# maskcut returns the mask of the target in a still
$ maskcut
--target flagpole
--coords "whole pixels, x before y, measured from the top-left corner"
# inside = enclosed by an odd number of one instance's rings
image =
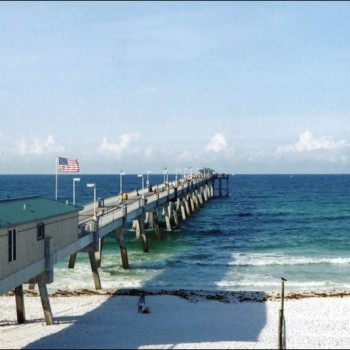
[[[57,172],[58,166],[58,158],[57,155],[55,160],[56,170],[56,179],[55,194],[55,198],[57,202],[58,192],[58,170]]]

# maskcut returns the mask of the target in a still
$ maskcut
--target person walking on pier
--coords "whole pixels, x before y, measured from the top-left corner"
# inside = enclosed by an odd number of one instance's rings
[[[129,195],[125,192],[124,191],[122,195],[123,203],[126,204],[127,204],[128,196]]]

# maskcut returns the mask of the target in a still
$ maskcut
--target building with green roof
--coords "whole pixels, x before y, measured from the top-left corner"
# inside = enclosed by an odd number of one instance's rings
[[[81,208],[71,205],[64,204],[60,202],[44,198],[37,196],[29,197],[12,199],[0,200],[0,229],[11,226],[17,225],[21,225],[27,222],[39,221],[50,218],[68,214],[69,213],[75,213],[81,209]]]
[[[82,208],[41,197],[36,196],[21,198],[0,200],[0,295],[24,283],[42,273],[48,270],[48,247],[45,248],[45,240],[51,240],[49,253],[52,257],[58,251],[70,245],[78,239],[78,222],[79,212]],[[49,277],[46,282],[51,282]],[[51,262],[53,272],[53,261]]]

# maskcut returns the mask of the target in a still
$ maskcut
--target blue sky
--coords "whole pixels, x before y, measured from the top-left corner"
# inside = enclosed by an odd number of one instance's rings
[[[350,173],[350,2],[51,2],[11,2],[0,2],[0,121],[0,174],[55,173],[55,156],[79,159],[82,173],[119,173],[121,168],[127,173],[161,173],[165,165],[173,174],[177,169],[209,167],[221,172],[238,173]]]

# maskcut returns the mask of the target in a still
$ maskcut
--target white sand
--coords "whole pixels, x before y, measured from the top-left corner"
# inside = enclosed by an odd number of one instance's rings
[[[25,297],[26,316],[27,322],[19,326],[16,320],[15,297],[0,296],[0,348],[53,348],[57,349],[70,348],[121,348],[125,349],[146,348],[166,349],[171,348],[180,349],[277,348],[277,332],[279,301],[253,302],[237,302],[226,303],[202,299],[195,302],[168,295],[145,296],[147,303],[151,310],[151,314],[141,314],[136,312],[137,296],[96,296],[54,297],[50,299],[55,322],[51,327],[45,325],[39,297]],[[350,297],[319,297],[285,301],[285,312],[287,336],[287,348],[350,348]]]

